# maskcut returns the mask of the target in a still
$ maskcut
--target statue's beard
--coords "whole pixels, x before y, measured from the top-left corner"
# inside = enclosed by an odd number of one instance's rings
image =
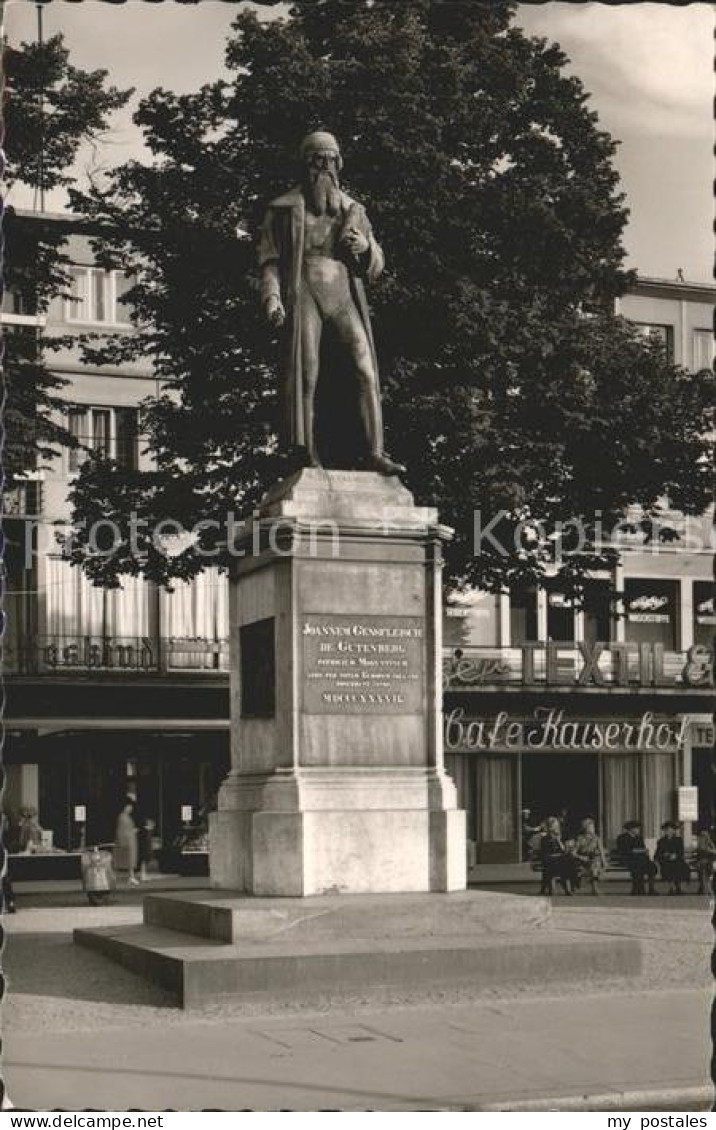
[[[309,169],[306,187],[308,203],[314,213],[318,215],[325,215],[336,216],[340,210],[340,194],[337,173],[326,170],[315,170]]]

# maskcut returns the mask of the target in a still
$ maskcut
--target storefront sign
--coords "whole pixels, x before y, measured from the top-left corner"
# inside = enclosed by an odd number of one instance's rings
[[[466,716],[464,709],[459,707],[444,714],[444,742],[446,752],[506,752],[563,751],[586,752],[617,751],[673,751],[683,747],[690,722],[688,718],[671,720],[656,717],[647,711],[638,719],[591,720],[566,716],[563,709],[537,707],[530,719],[516,718],[503,711],[489,719]]]
[[[41,649],[41,660],[43,665],[52,669],[93,669],[152,670],[156,668],[156,658],[150,638],[132,639],[105,637],[84,637],[70,638],[59,636],[48,640]]]
[[[492,683],[512,682],[527,686],[540,684],[584,687],[629,686],[665,688],[683,685],[697,687],[713,685],[713,652],[707,646],[696,644],[679,661],[674,653],[668,653],[662,643],[567,643],[550,641],[546,643],[526,643],[515,649],[457,649],[443,664],[444,689],[460,689]]]
[[[699,817],[698,806],[698,788],[695,786],[680,786],[678,789],[678,818],[679,822],[690,822],[697,821]]]
[[[409,714],[422,712],[424,700],[424,619],[417,617],[391,616],[351,616],[327,614],[305,616],[301,626],[303,657],[303,710],[313,714]]]
[[[696,644],[687,651],[687,662],[682,673],[683,681],[691,686],[713,686],[714,682],[713,657],[713,651],[705,645]]]
[[[667,595],[660,596],[656,595],[641,595],[629,600],[627,607],[627,619],[632,622],[653,623],[666,623],[670,621],[669,599]]]
[[[714,610],[714,597],[712,596],[697,603],[695,609],[696,622],[699,624],[710,625],[716,625],[716,616]]]

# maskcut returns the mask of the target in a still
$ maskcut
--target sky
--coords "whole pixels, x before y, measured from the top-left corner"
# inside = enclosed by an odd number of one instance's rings
[[[559,42],[571,61],[569,70],[578,75],[592,96],[591,107],[598,112],[601,126],[621,142],[616,159],[631,215],[625,237],[629,263],[643,275],[674,279],[680,267],[689,281],[712,282],[712,198],[713,94],[712,52],[714,12],[710,4],[698,3],[678,7],[663,3],[606,4],[549,2],[519,6],[516,22],[529,33]],[[223,74],[224,43],[237,10],[254,4],[212,0],[184,6],[169,0],[159,4],[135,0],[119,5],[89,0],[80,3],[54,0],[44,8],[45,35],[63,32],[74,64],[86,69],[106,68],[114,85],[136,88],[138,97],[159,85],[185,93]],[[131,110],[116,115],[110,134],[96,153],[84,152],[78,172],[91,166],[110,166],[141,155],[142,137],[131,121]],[[36,37],[35,5],[25,0],[7,0],[3,28],[11,44]],[[13,190],[9,202],[26,206],[32,202]],[[47,207],[62,208],[62,197],[50,196]],[[259,8],[264,18],[270,18],[270,9]]]

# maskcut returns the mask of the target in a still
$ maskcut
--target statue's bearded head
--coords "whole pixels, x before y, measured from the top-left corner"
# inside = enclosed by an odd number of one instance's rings
[[[304,170],[304,189],[309,206],[316,214],[336,216],[340,209],[340,197],[339,174],[342,167],[342,160],[338,143],[332,134],[325,132],[315,132],[306,136],[300,146],[300,155]]]

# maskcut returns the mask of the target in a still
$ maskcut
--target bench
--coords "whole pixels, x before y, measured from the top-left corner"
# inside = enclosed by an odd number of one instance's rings
[[[609,874],[615,874],[620,873],[625,875],[629,874],[628,866],[624,857],[613,848],[607,854],[607,864],[605,872]],[[685,861],[694,877],[698,876],[697,863],[697,854],[695,848],[685,852]],[[540,858],[531,858],[530,863],[531,868],[534,872],[542,874],[542,864]]]
[[[621,872],[628,875],[628,867],[624,857],[614,849],[608,853],[607,872]],[[694,876],[698,876],[697,863],[697,854],[695,849],[685,851],[685,861],[690,871]]]

